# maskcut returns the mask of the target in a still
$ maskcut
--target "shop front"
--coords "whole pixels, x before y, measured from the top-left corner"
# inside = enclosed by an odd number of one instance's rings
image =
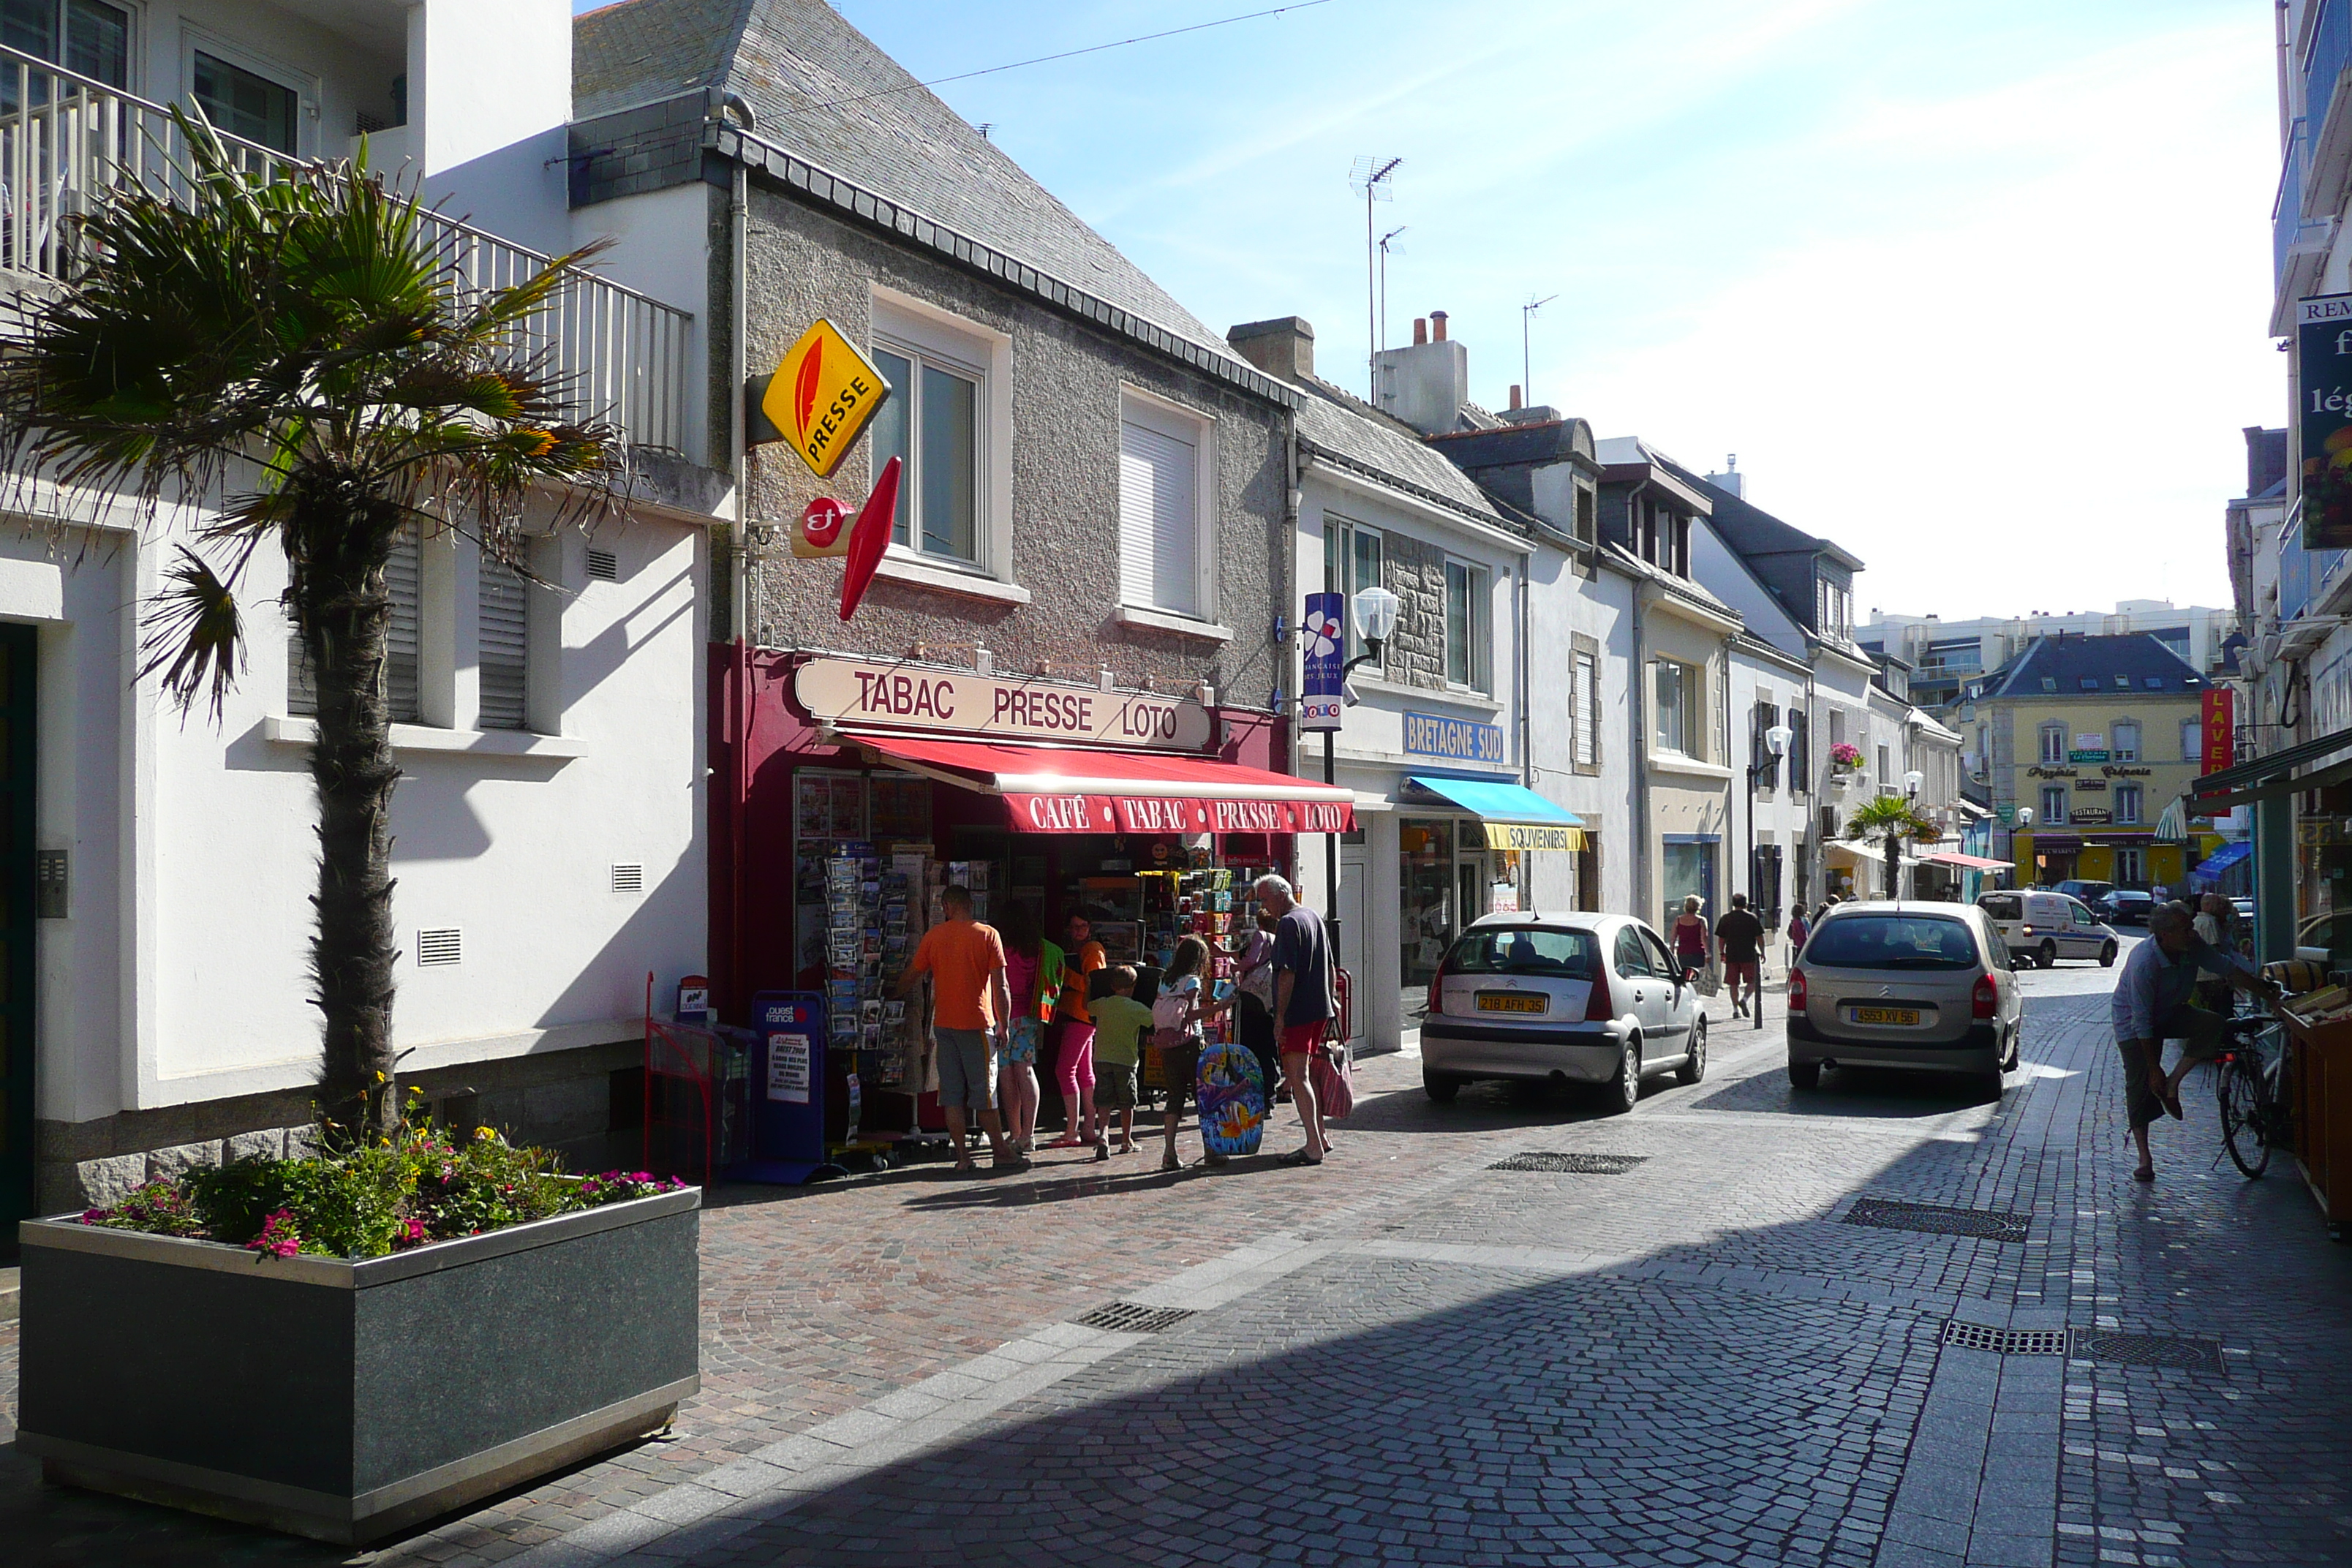
[[[2012,835],[2016,886],[2022,888],[2050,888],[2062,881],[2076,878],[2078,858],[2085,845],[2079,834],[2037,831],[2019,831]]]
[[[715,746],[731,807],[713,830],[715,910],[718,1000],[730,1023],[762,992],[815,993],[826,1003],[828,1142],[887,1141],[926,1122],[927,1032],[919,1005],[899,1002],[895,983],[950,883],[971,889],[976,917],[1003,930],[1030,923],[1058,942],[1072,915],[1085,915],[1110,963],[1162,963],[1183,933],[1230,944],[1248,927],[1250,879],[1268,869],[1295,880],[1300,836],[1347,833],[1355,824],[1349,793],[1276,771],[1284,737],[1274,716],[1177,698],[905,662],[745,652],[722,648],[726,745]]]
[[[1407,1016],[1420,1010],[1444,955],[1462,931],[1483,915],[1532,910],[1533,857],[1538,854],[1578,855],[1585,848],[1580,818],[1521,785],[1493,780],[1417,773],[1404,776],[1395,801],[1399,901],[1398,942],[1401,1012]]]

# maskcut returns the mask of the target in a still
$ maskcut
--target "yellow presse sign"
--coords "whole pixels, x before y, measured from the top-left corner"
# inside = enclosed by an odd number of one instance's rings
[[[891,389],[876,367],[825,319],[819,318],[785,353],[761,400],[761,410],[818,478],[829,478],[841,464],[871,418],[888,398]]]
[[[1523,851],[1544,850],[1575,851],[1583,848],[1583,835],[1578,827],[1556,825],[1519,824],[1487,821],[1483,824],[1487,848]]]

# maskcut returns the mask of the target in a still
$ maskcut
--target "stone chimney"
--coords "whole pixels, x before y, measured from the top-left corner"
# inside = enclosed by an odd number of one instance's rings
[[[1460,410],[1469,398],[1466,347],[1446,336],[1447,314],[1441,310],[1414,322],[1414,342],[1409,346],[1383,351],[1375,356],[1375,384],[1380,390],[1379,406],[1387,413],[1424,434],[1450,433],[1460,428]]]
[[[1290,316],[1241,324],[1230,328],[1226,339],[1236,353],[1264,373],[1286,382],[1300,383],[1314,376],[1314,329],[1303,318]]]

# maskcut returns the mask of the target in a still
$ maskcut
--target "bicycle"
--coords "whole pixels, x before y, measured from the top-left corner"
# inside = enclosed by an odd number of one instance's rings
[[[2284,1029],[2275,1019],[2260,1014],[2241,1014],[2224,1024],[2225,1045],[2214,1061],[2219,1114],[2224,1144],[2231,1160],[2247,1179],[2259,1179],[2267,1168],[2272,1149],[2291,1141],[2292,1117],[2284,1064]]]

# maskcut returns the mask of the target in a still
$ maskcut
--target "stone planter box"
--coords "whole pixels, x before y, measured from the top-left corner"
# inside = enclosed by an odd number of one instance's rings
[[[45,1479],[257,1523],[344,1545],[380,1538],[660,1428],[698,1385],[698,1189],[686,1189],[371,1259],[268,1258],[238,1247],[83,1226],[69,1218],[23,1222],[19,1450],[42,1459]]]

